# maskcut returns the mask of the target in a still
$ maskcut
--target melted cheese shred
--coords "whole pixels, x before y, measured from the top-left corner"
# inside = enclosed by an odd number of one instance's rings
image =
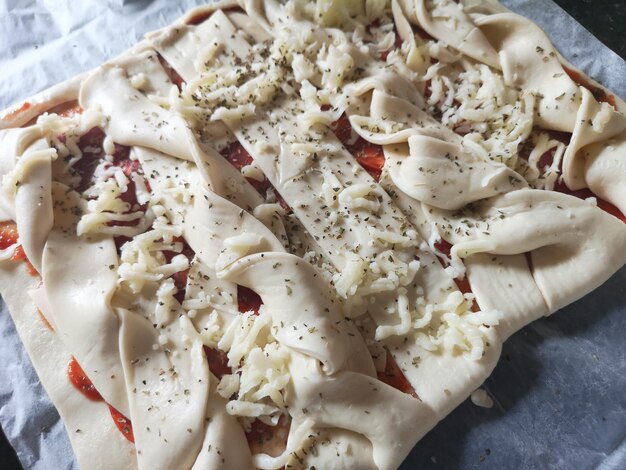
[[[208,19],[196,25],[181,23],[152,33],[134,50],[93,71],[81,83],[78,99],[84,111],[71,117],[43,113],[32,126],[0,131],[1,216],[17,221],[21,245],[44,281],[34,295],[69,351],[76,357],[104,398],[134,422],[138,469],[179,468],[397,468],[420,437],[483,384],[498,360],[502,341],[530,320],[555,311],[600,284],[626,261],[626,230],[621,223],[588,202],[551,191],[561,179],[571,189],[589,188],[623,209],[623,167],[616,156],[623,145],[626,122],[621,101],[615,109],[569,79],[549,39],[535,25],[492,2],[479,5],[448,0],[243,2],[246,12],[208,8]],[[245,434],[256,420],[273,427],[287,414],[291,422],[285,449],[251,455]],[[347,146],[380,145],[386,161],[379,181],[368,174]],[[419,398],[403,393],[377,380],[388,350]],[[253,159],[239,171],[219,154],[236,140]],[[237,286],[249,288],[263,300],[258,312],[238,313]],[[225,354],[230,371],[217,378],[209,369],[203,346]],[[130,147],[130,160],[142,169],[128,172],[116,165],[116,143]],[[85,149],[79,141],[96,127],[106,134],[101,146]],[[85,189],[80,167],[93,155],[100,155]],[[282,209],[272,188],[260,195],[249,182],[265,184],[266,178],[291,210]],[[159,62],[158,53],[184,79],[179,89]],[[466,274],[476,294],[463,294],[453,280]],[[349,138],[333,125],[345,114],[351,126]],[[524,286],[509,293],[494,292],[494,275],[500,284]],[[568,145],[554,138],[548,130],[574,133]],[[438,249],[442,239],[452,244],[449,257]],[[117,252],[114,237],[128,237]],[[125,202],[130,187],[138,204]],[[423,39],[414,29],[425,30],[433,39]],[[0,257],[13,256],[11,246]]]

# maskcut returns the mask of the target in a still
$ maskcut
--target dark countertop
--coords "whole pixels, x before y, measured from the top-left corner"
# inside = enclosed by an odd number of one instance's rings
[[[602,42],[626,60],[626,4],[621,0],[553,0],[558,4]],[[16,470],[22,468],[12,448],[8,443],[0,427],[0,467],[6,470]]]
[[[602,42],[619,55],[626,60],[626,3],[622,0],[553,0]]]

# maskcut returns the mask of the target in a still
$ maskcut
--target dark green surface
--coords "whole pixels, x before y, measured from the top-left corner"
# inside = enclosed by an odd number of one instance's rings
[[[619,55],[626,60],[626,0],[553,0],[558,4],[602,42]]]
[[[626,59],[626,0],[553,0],[558,4],[601,41],[623,58]],[[4,470],[16,470],[22,468],[13,450],[7,442],[5,437],[0,427],[0,468]]]

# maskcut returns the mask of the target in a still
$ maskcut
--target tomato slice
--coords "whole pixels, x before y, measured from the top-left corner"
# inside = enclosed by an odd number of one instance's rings
[[[605,200],[598,197],[587,188],[574,191],[569,189],[563,182],[557,181],[553,190],[582,199],[586,199],[594,196],[597,200],[597,204],[599,208],[621,220],[622,222],[626,223],[626,217],[617,207]]]
[[[242,168],[253,163],[253,158],[241,144],[240,142],[236,141],[221,150],[221,155],[229,161],[237,170],[241,171]],[[261,181],[251,178],[246,178],[249,183],[262,195],[264,196],[268,189],[272,187],[271,183],[265,178]]]
[[[260,307],[263,303],[259,295],[252,290],[243,286],[238,285],[237,289],[238,307],[240,313],[244,313],[252,311],[256,315],[258,315]]]
[[[31,276],[38,276],[39,274],[38,272],[28,259],[22,246],[18,245],[11,259],[13,261],[25,261],[26,265],[28,271]]]
[[[384,153],[382,146],[371,143],[361,138],[359,138],[355,144],[351,148],[351,152],[356,159],[375,180],[379,181],[385,161]]]
[[[204,350],[207,358],[209,368],[212,373],[219,379],[226,375],[232,374],[232,369],[228,365],[228,360],[227,356],[225,352],[215,348],[204,346]]]
[[[352,129],[349,120],[348,116],[344,113],[340,118],[331,125],[331,128],[335,134],[337,138],[341,141],[344,146],[349,146],[349,142],[352,137]]]
[[[199,11],[187,19],[186,23],[190,25],[199,25],[210,17],[213,13],[213,11]],[[221,9],[224,13],[233,12],[245,13],[245,11],[239,7],[226,7]]]
[[[73,356],[68,365],[68,377],[73,386],[77,389],[87,398],[93,401],[103,401],[103,399],[74,357]],[[107,404],[108,408],[116,426],[127,440],[134,443],[134,435],[131,421],[110,405]]]
[[[257,419],[252,422],[250,430],[245,434],[252,454],[264,453],[274,457],[281,455],[286,448],[289,431],[291,424],[291,418],[285,415],[281,415],[276,426],[270,426]]]
[[[349,143],[352,139],[352,129],[349,119],[345,113],[340,118],[331,125],[331,128],[337,137],[350,152],[364,169],[376,180],[379,181],[385,161],[384,153],[382,146],[371,143],[359,136],[354,143]]]
[[[127,440],[133,443],[135,442],[133,429],[131,421],[116,409],[110,405],[108,405],[109,410],[115,424],[118,429]]]
[[[47,112],[50,114],[57,114],[63,117],[72,117],[83,113],[83,108],[79,104],[77,100],[72,100],[61,104],[52,108]]]
[[[181,303],[183,302],[185,295],[188,277],[189,269],[188,269],[175,273],[171,276],[174,281],[177,291],[175,298]],[[163,255],[165,256],[167,262],[170,263],[173,257],[179,254],[185,255],[190,262],[192,261],[195,256],[195,252],[186,242],[183,237],[175,237],[173,241],[183,243],[183,248],[181,253],[170,251],[163,251]]]
[[[42,312],[38,308],[38,313],[40,317],[40,318],[44,324],[50,331],[54,332],[54,329]]]
[[[389,351],[387,350],[386,366],[384,371],[378,372],[377,375],[379,380],[404,393],[406,393],[416,398],[419,398],[414,389],[408,381],[402,371]]]
[[[454,279],[455,282],[460,291],[465,294],[472,293],[471,286],[467,277],[467,275],[461,279]],[[443,239],[442,239],[435,243],[435,247],[444,254],[449,258],[452,246],[450,243]],[[473,301],[472,310],[475,311],[479,311],[479,308],[475,300]]]
[[[159,61],[169,78],[178,88],[180,90],[182,89],[182,85],[186,82],[184,80],[172,66],[159,54],[158,57]]]
[[[85,373],[74,357],[72,357],[68,365],[68,377],[73,386],[81,392],[84,396],[93,401],[102,401],[103,399],[91,381]]]
[[[16,223],[11,221],[0,222],[0,250],[6,249],[16,244],[18,240],[18,233]]]
[[[593,95],[595,99],[599,102],[605,102],[609,104],[616,109],[616,105],[615,96],[609,94],[603,89],[594,85],[588,80],[580,73],[565,66],[562,66],[564,70],[571,79],[580,86],[587,88]]]

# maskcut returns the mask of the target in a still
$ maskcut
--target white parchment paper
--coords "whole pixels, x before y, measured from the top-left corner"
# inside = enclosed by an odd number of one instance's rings
[[[466,401],[418,444],[402,468],[454,468],[477,469],[526,468],[626,469],[626,269],[622,269],[603,286],[590,295],[550,317],[536,322],[515,335],[505,343],[500,363],[485,386],[496,403],[492,409],[479,408]],[[167,25],[193,7],[207,2],[200,0],[0,0],[0,110],[52,85],[96,66],[133,45],[148,31]],[[26,469],[62,469],[77,468],[64,427],[35,373],[3,303],[0,317],[0,423]],[[626,63],[602,44],[550,0],[503,0],[508,7],[534,20],[547,31],[563,55],[571,62],[624,98],[626,94]]]

